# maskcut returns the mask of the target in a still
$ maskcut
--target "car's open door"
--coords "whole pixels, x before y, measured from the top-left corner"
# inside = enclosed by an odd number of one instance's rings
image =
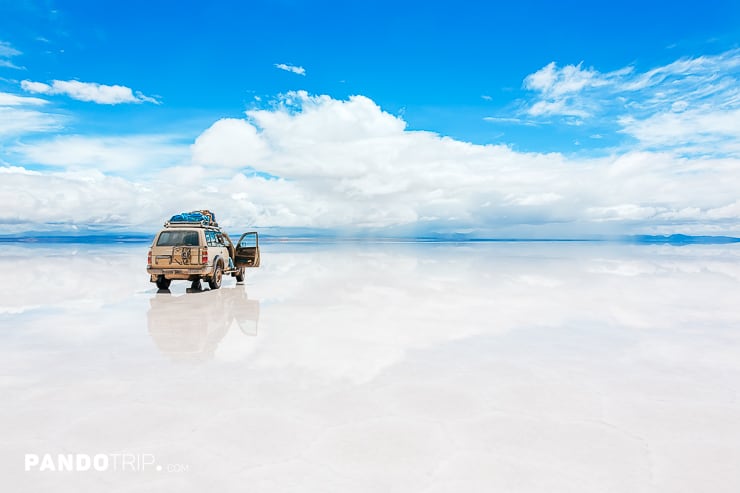
[[[236,244],[235,257],[235,263],[236,267],[260,267],[260,261],[259,240],[257,232],[247,232],[242,235]]]

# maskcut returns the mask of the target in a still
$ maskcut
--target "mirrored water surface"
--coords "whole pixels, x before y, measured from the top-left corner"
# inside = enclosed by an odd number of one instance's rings
[[[189,283],[175,281],[168,292],[158,292],[145,273],[147,245],[3,245],[0,267],[6,275],[0,289],[0,475],[6,491],[443,492],[740,491],[740,245],[683,246],[570,243],[396,244],[390,243],[263,243],[261,268],[249,270],[244,286],[227,277],[221,290],[191,291]],[[28,454],[150,454],[165,469],[86,471],[24,471],[24,456]]]

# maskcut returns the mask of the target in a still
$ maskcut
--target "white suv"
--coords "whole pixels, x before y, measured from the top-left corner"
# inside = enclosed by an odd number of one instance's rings
[[[195,288],[199,288],[201,279],[206,279],[211,289],[217,289],[221,286],[223,275],[229,274],[239,282],[244,282],[245,268],[260,267],[259,237],[256,232],[244,233],[236,244],[216,225],[186,221],[180,222],[168,221],[165,226],[155,237],[148,254],[147,271],[150,276],[150,281],[155,283],[159,289],[168,289],[172,280],[190,280]]]

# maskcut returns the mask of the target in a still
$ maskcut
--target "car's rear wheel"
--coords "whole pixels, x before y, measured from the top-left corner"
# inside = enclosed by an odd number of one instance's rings
[[[221,287],[223,272],[220,262],[216,268],[213,274],[208,282],[211,289],[218,289]]]
[[[245,267],[240,267],[235,277],[237,282],[240,283],[244,282],[245,278]]]
[[[171,279],[167,279],[162,275],[157,276],[156,284],[158,288],[159,289],[164,290],[169,289],[169,287],[171,283]]]

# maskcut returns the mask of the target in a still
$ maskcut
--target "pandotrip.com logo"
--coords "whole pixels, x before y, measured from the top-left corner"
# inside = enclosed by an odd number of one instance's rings
[[[190,470],[190,465],[179,463],[162,463],[157,460],[154,454],[144,453],[139,454],[131,453],[103,453],[89,454],[83,453],[51,454],[47,453],[43,454],[26,453],[24,457],[24,471],[29,472],[129,472],[135,473],[154,472],[182,473]]]

